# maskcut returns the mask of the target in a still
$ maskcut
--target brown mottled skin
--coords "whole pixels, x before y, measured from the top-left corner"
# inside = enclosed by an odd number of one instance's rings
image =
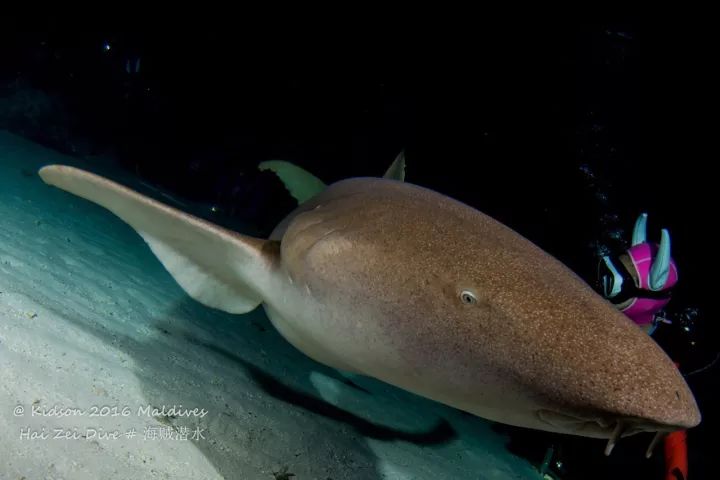
[[[322,329],[352,339],[338,352],[357,359],[357,370],[443,402],[500,421],[559,431],[534,418],[517,418],[508,406],[554,412],[598,421],[567,427],[590,436],[608,437],[617,418],[626,418],[639,429],[670,429],[697,425],[700,416],[692,394],[672,362],[653,341],[565,266],[515,232],[478,211],[438,193],[409,184],[384,179],[364,178],[340,181],[298,209],[276,229],[271,238],[282,239],[282,264],[296,283],[305,284],[321,303],[341,303],[343,310],[322,325]],[[478,303],[467,306],[460,299],[462,290],[473,291]]]
[[[189,295],[209,306],[241,314],[262,303],[274,325],[287,340],[311,357],[333,367],[365,374],[486,418],[515,425],[586,436],[608,438],[620,421],[624,436],[643,431],[667,431],[696,426],[701,417],[692,394],[672,362],[649,337],[561,263],[512,230],[476,210],[431,190],[397,181],[373,178],[356,178],[335,183],[291,213],[266,242],[231,232],[166,206],[102,178],[70,167],[50,166],[39,172],[45,181],[109,208],[138,231]]]

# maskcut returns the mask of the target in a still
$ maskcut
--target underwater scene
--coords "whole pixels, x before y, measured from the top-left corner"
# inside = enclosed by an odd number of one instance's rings
[[[705,79],[693,37],[635,22],[591,22],[564,29],[439,30],[372,32],[341,43],[342,25],[330,33],[208,18],[162,23],[132,16],[130,21],[90,29],[81,19],[10,20],[0,34],[0,480],[65,479],[420,480],[717,479],[713,458],[718,424],[719,336],[711,277],[714,182],[702,142],[708,129],[697,116]]]

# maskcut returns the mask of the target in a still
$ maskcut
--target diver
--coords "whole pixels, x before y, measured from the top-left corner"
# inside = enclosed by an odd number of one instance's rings
[[[647,241],[647,214],[643,213],[637,219],[633,230],[631,247],[617,256],[604,255],[599,262],[597,279],[599,292],[651,336],[661,323],[671,323],[661,313],[670,300],[673,289],[678,281],[678,269],[671,255],[671,243],[668,229],[662,229],[660,245]],[[671,433],[664,438],[665,471],[667,480],[687,480],[687,454],[686,431],[680,430]]]
[[[661,229],[661,240],[659,245],[647,241],[646,234],[647,214],[643,213],[638,217],[633,231],[631,247],[619,255],[615,256],[606,255],[601,258],[598,268],[598,288],[606,298],[651,336],[660,322],[667,322],[664,318],[658,315],[670,301],[672,290],[678,280],[678,271],[675,263],[670,254],[671,244],[668,229]]]

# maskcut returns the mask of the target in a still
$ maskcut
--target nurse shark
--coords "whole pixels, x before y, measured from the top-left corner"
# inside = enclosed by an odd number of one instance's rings
[[[692,392],[671,360],[655,342],[561,262],[512,229],[468,205],[424,187],[404,182],[404,157],[399,156],[383,178],[363,177],[344,179],[327,186],[308,173],[299,182],[311,185],[297,196],[302,203],[276,226],[269,238],[257,238],[234,232],[159,202],[93,173],[63,165],[47,165],[38,172],[44,182],[105,207],[135,229],[187,295],[206,306],[241,315],[262,305],[275,328],[291,344],[316,361],[339,370],[370,376],[413,393],[487,419],[516,426],[609,440],[605,451],[608,455],[619,438],[643,432],[656,433],[648,453],[663,433],[698,426],[701,416]],[[281,178],[294,168],[285,162],[272,162],[261,166],[276,171]],[[285,181],[291,191],[301,186]]]

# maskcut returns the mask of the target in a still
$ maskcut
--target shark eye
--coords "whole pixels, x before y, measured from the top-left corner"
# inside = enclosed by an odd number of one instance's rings
[[[460,297],[462,302],[467,305],[476,304],[477,300],[475,296],[472,292],[465,290],[461,292]]]

